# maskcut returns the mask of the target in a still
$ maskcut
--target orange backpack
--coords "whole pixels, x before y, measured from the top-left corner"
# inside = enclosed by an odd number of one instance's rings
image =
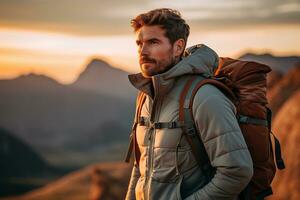
[[[281,154],[280,144],[278,140],[271,131],[271,110],[267,107],[266,88],[266,74],[272,70],[268,66],[254,62],[236,60],[229,58],[220,58],[220,63],[215,73],[214,77],[208,77],[205,79],[197,79],[197,75],[192,75],[185,85],[181,93],[179,103],[179,122],[185,126],[182,127],[183,133],[191,147],[193,153],[198,164],[204,171],[210,163],[207,154],[203,153],[204,146],[197,132],[194,122],[192,113],[193,99],[199,88],[206,84],[211,84],[215,86],[225,94],[235,105],[237,109],[237,119],[249,150],[253,161],[254,174],[251,181],[243,192],[239,195],[239,199],[244,200],[244,199],[257,200],[263,199],[267,196],[272,194],[271,183],[275,175],[276,169],[284,169],[285,167]],[[140,153],[136,141],[136,126],[139,122],[141,109],[145,99],[145,94],[139,93],[137,100],[137,106],[135,119],[130,137],[130,144],[125,161],[129,162],[131,153],[134,152],[136,163],[139,164]],[[275,146],[273,151],[271,136],[273,136]],[[187,50],[188,53],[192,53],[196,46]],[[171,121],[166,126],[170,126]],[[162,123],[156,123],[163,125]]]

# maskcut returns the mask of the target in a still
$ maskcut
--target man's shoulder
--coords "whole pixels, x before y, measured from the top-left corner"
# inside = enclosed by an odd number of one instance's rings
[[[216,86],[212,84],[208,83],[200,87],[195,95],[195,99],[196,98],[196,96],[199,101],[204,101],[208,99],[220,99],[226,98],[225,94]]]
[[[193,108],[205,107],[210,108],[215,108],[230,107],[235,113],[235,107],[231,100],[216,86],[211,84],[206,84],[199,88],[199,89],[195,95],[193,103]]]

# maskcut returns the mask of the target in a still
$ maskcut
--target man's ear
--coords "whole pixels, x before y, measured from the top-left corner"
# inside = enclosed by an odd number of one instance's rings
[[[176,41],[175,41],[173,46],[175,47],[173,49],[176,57],[181,56],[184,50],[185,44],[185,40],[181,38],[179,39]]]

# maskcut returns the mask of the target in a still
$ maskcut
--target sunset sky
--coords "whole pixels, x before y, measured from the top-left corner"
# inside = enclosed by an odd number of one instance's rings
[[[20,75],[32,72],[49,76],[63,83],[72,83],[84,68],[91,58],[102,58],[116,66],[131,72],[135,72],[139,70],[136,53],[135,37],[130,26],[130,20],[138,14],[155,8],[166,7],[178,9],[191,27],[191,33],[188,42],[188,46],[198,43],[204,43],[216,50],[219,55],[236,57],[245,52],[263,53],[268,52],[278,55],[300,55],[300,0],[205,0],[167,0],[163,1],[153,0],[134,0],[128,1],[102,0],[0,0],[0,79],[13,78]]]

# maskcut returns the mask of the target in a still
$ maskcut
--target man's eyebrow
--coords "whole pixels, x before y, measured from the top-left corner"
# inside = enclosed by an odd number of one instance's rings
[[[145,40],[147,41],[162,41],[160,39],[156,38],[151,38],[149,39]],[[136,40],[137,45],[139,43],[141,43],[141,40]]]
[[[151,38],[146,41],[162,41],[157,38]]]

